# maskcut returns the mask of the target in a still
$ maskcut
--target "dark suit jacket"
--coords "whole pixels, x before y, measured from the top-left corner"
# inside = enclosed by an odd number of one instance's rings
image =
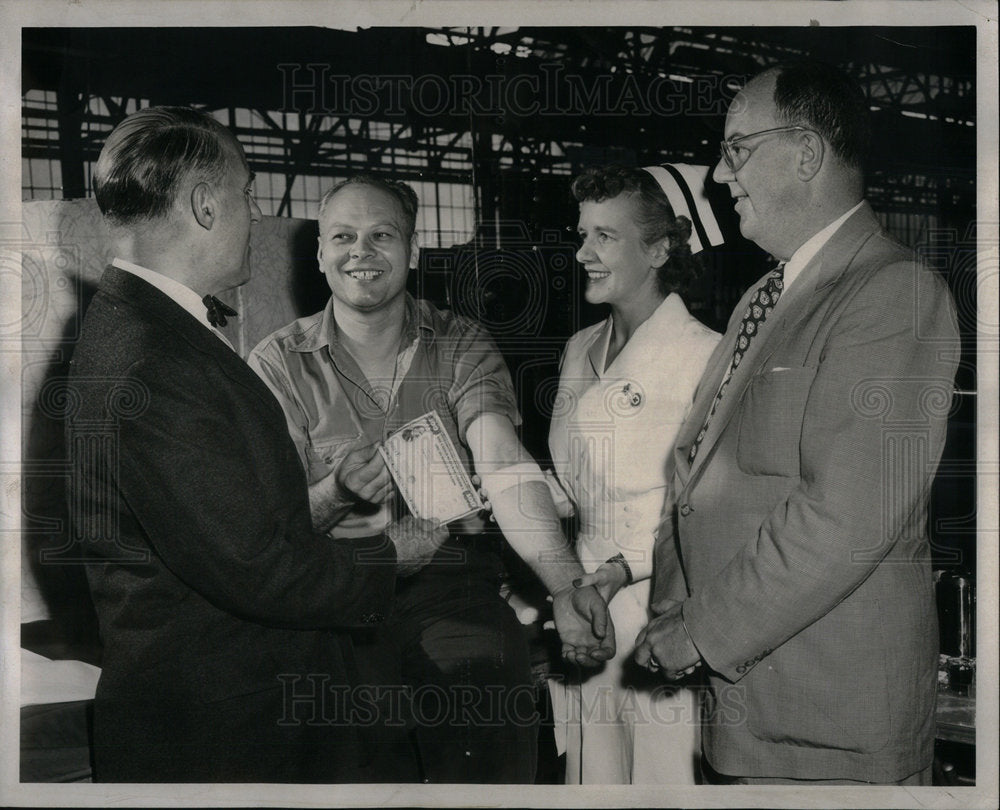
[[[733,376],[692,465],[686,459],[730,360],[737,332],[751,289],[736,308],[725,336],[708,365],[688,421],[679,435],[674,455],[677,545],[667,536],[656,549],[663,574],[654,599],[686,596],[669,590],[670,572],[682,564],[689,592],[683,610],[688,631],[711,670],[710,721],[704,732],[704,752],[715,770],[732,775],[893,781],[929,766],[932,756],[937,659],[937,629],[926,522],[929,490],[943,446],[958,352],[953,302],[939,275],[912,262],[912,254],[882,231],[868,204],[849,218],[805,268],[761,330]]]
[[[340,543],[313,533],[305,478],[276,399],[239,356],[168,297],[132,274],[109,266],[89,308],[72,363],[69,385],[71,450],[75,463],[71,508],[79,539],[91,559],[87,570],[105,649],[95,706],[95,777],[104,781],[315,781],[364,779],[362,746],[343,706],[328,695],[350,682],[350,645],[333,628],[374,624],[389,612],[394,585],[394,551],[383,537]]]

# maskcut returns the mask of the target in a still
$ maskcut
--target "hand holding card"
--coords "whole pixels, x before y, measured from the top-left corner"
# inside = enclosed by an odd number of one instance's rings
[[[478,512],[482,507],[474,487],[438,414],[432,411],[411,421],[387,438],[379,450],[394,481],[411,512],[417,517],[444,524]]]

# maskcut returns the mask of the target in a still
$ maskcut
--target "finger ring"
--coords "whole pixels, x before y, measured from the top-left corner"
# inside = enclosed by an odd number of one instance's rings
[[[655,672],[660,670],[660,665],[658,661],[651,655],[647,663],[647,667],[650,671]]]

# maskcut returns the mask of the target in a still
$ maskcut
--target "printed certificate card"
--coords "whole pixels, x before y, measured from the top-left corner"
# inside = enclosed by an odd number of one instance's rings
[[[431,411],[411,421],[387,438],[379,450],[398,488],[411,512],[417,517],[447,523],[475,513],[482,508],[474,487],[460,460],[458,454],[437,413]]]

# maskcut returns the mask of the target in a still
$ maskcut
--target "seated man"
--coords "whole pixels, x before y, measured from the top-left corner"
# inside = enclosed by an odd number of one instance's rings
[[[606,607],[592,587],[574,592],[572,581],[584,572],[564,539],[546,483],[514,432],[519,419],[509,373],[490,337],[478,324],[409,297],[405,290],[409,269],[416,266],[416,195],[408,185],[358,175],[329,189],[320,204],[318,261],[333,294],[324,310],[277,330],[258,345],[248,359],[280,401],[314,493],[336,481],[340,501],[331,507],[314,502],[314,519],[334,523],[332,537],[353,538],[380,532],[403,506],[375,446],[407,422],[434,409],[468,469],[483,476],[498,524],[507,540],[554,595],[554,609],[566,656],[587,665],[613,654],[613,632],[607,624]],[[413,718],[424,781],[533,783],[537,730],[526,640],[512,610],[499,598],[500,570],[497,535],[487,532],[481,514],[450,524],[451,536],[426,568],[396,589],[395,610],[367,646],[369,661],[402,668],[396,676],[411,687]]]

